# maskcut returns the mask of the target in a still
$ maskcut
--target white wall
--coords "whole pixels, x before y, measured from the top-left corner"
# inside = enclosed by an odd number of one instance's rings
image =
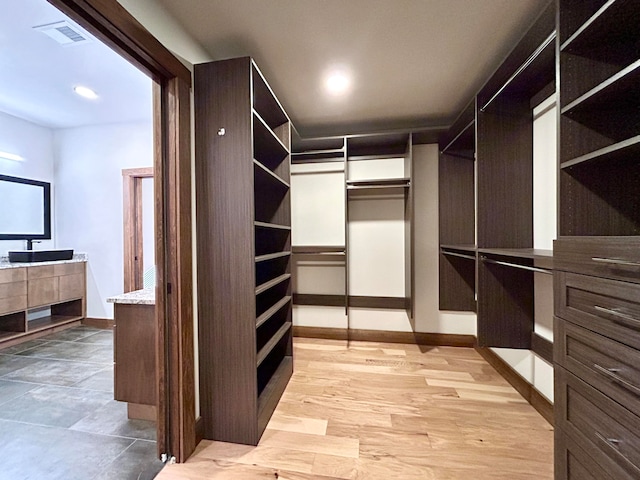
[[[54,247],[55,239],[55,229],[53,223],[55,216],[55,206],[54,199],[55,185],[53,181],[54,173],[53,140],[53,134],[52,130],[4,113],[0,112],[0,151],[21,156],[24,161],[13,161],[0,158],[0,174],[48,182],[52,183],[52,240],[43,240],[38,249]],[[0,255],[6,255],[8,250],[25,250],[25,241],[6,241],[0,241]],[[2,207],[0,199],[0,209]]]
[[[138,123],[94,126],[56,130],[54,134],[55,161],[56,202],[58,214],[56,218],[57,246],[70,248],[88,254],[87,275],[87,316],[93,318],[113,318],[113,305],[106,302],[107,297],[123,293],[123,211],[122,168],[148,167],[153,165],[153,133],[150,121]]]

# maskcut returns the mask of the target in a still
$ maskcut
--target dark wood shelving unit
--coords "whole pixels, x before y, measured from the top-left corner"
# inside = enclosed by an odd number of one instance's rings
[[[560,185],[559,234],[568,236],[635,235],[640,234],[640,199],[636,192],[640,174],[637,166],[640,138],[640,39],[637,33],[640,29],[640,16],[636,13],[640,6],[636,1],[619,0],[615,1],[588,2],[591,8],[563,2],[558,25],[564,40],[560,53],[560,101],[562,105],[560,123],[561,136],[560,149]]]
[[[439,265],[439,310],[462,311],[476,311],[475,194],[475,99],[473,99],[462,112],[447,132],[443,134],[439,140],[440,151],[438,173],[439,181],[439,240],[440,244]]]
[[[612,478],[635,478],[640,470],[640,461],[625,440],[618,444],[616,426],[640,424],[638,401],[632,370],[640,361],[638,334],[639,263],[638,248],[640,233],[640,166],[638,159],[640,151],[640,3],[636,0],[600,0],[596,1],[558,0],[559,12],[558,21],[561,43],[559,54],[560,103],[559,136],[559,237],[555,242],[554,307],[555,431],[555,479],[560,480],[581,480],[583,471],[593,472],[593,459]]]
[[[478,342],[480,346],[531,349],[534,323],[534,273],[547,271],[536,266],[533,245],[533,108],[555,91],[555,4],[551,2],[478,94],[476,123],[477,141],[477,253]]]
[[[196,143],[196,184],[198,239],[198,276],[201,409],[206,439],[256,445],[292,373],[291,294],[291,249],[290,164],[290,120],[252,59],[245,57],[195,65]]]

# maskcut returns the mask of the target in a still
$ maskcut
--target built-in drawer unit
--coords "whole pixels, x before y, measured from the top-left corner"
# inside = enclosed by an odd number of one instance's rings
[[[587,383],[619,403],[640,417],[640,367],[637,350],[556,317],[555,322],[554,346],[556,362]]]
[[[565,272],[558,272],[554,278],[555,284],[555,312],[557,316],[588,329],[628,345],[636,349],[640,349],[640,285],[631,283]]]
[[[32,267],[28,267],[28,307],[30,308],[62,302],[83,297],[85,290],[85,275],[84,271],[85,267],[85,263],[70,263],[68,264],[60,264]]]
[[[621,280],[640,284],[640,237],[622,237],[609,236],[605,237],[562,237],[554,242],[554,269],[568,271],[595,276]]]
[[[606,473],[605,473],[592,457],[588,454],[560,429],[556,429],[555,432],[555,478],[563,480],[615,480]]]
[[[27,303],[27,295],[26,268],[0,269],[0,315],[2,315],[26,309]]]
[[[561,429],[599,465],[616,480],[630,480],[640,478],[640,418],[564,369],[559,367],[555,372],[556,387],[555,392],[555,400],[559,408],[556,410],[555,427]]]

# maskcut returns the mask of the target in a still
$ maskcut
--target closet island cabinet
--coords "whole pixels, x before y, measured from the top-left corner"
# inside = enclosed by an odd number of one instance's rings
[[[246,57],[195,65],[196,198],[199,342],[201,411],[204,424],[204,438],[215,440],[256,445],[293,372],[291,294],[290,124],[288,117],[253,60]]]

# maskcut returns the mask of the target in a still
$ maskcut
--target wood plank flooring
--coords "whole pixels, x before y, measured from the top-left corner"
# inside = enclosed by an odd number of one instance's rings
[[[553,428],[473,349],[454,347],[425,347],[406,345],[306,339],[297,338],[294,342],[294,374],[260,442],[257,447],[209,441],[202,441],[195,453],[186,463],[166,466],[157,480],[243,479],[320,480],[390,479],[451,480],[553,480]]]

